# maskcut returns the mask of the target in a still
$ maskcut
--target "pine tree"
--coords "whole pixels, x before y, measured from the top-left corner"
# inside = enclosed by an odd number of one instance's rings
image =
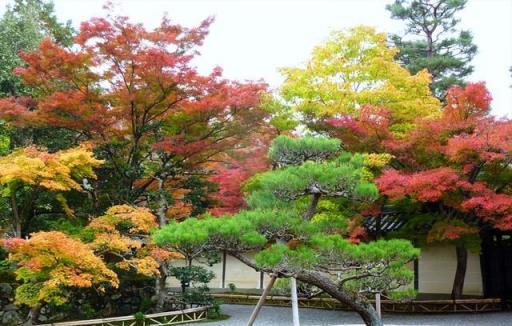
[[[364,206],[379,196],[376,187],[367,177],[364,155],[341,152],[339,140],[320,137],[307,137],[295,139],[281,136],[273,141],[268,155],[276,169],[255,176],[246,183],[248,209],[237,214],[218,217],[190,218],[180,223],[172,222],[155,233],[154,241],[159,245],[181,253],[187,257],[197,257],[202,253],[224,251],[257,270],[282,278],[293,277],[300,281],[317,287],[358,312],[367,325],[383,325],[368,298],[369,294],[384,292],[389,293],[412,281],[412,272],[404,264],[418,256],[419,252],[406,240],[377,241],[357,244],[348,239],[350,216],[347,209],[340,213],[341,208]],[[257,251],[253,260],[247,253]]]
[[[472,73],[473,67],[470,63],[477,51],[477,47],[473,42],[470,31],[457,29],[460,19],[456,18],[456,14],[466,7],[467,0],[396,0],[391,4],[386,6],[393,19],[401,20],[406,23],[405,36],[393,35],[391,40],[400,51],[396,57],[414,74],[426,68],[432,76],[433,80],[431,87],[434,94],[440,99],[444,98],[447,89],[452,85],[463,85],[465,77]]]

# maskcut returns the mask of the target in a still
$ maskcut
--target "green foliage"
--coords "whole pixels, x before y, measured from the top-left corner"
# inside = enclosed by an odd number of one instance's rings
[[[270,119],[269,124],[274,127],[279,134],[295,129],[299,124],[297,120],[293,114],[293,110],[288,106],[284,104],[269,94],[262,96],[262,108],[270,114]]]
[[[299,165],[307,161],[323,161],[333,156],[340,151],[340,141],[336,139],[324,137],[317,137],[309,136],[298,138],[293,138],[285,136],[279,136],[273,140],[268,155],[271,161],[280,166],[291,165]]]
[[[200,266],[194,266],[190,266],[182,267],[171,267],[170,270],[171,276],[175,277],[180,281],[182,286],[183,292],[188,288],[195,285],[197,283],[203,283],[205,284],[211,281],[215,277],[214,273]]]
[[[258,176],[258,181],[259,189],[251,194],[246,200],[251,208],[266,207],[273,207],[277,201],[283,201],[285,202],[295,200],[303,196],[318,193],[322,194],[326,196],[345,197],[358,200],[373,200],[378,196],[378,192],[374,184],[364,181],[362,171],[362,163],[357,155],[348,160],[338,160],[320,163],[316,163],[308,161],[299,166],[291,166],[278,170],[265,173]]]
[[[225,251],[230,254],[237,254],[256,250],[254,264],[263,270],[290,275],[305,270],[335,270],[340,279],[346,279],[339,285],[355,293],[391,290],[403,286],[412,280],[413,275],[404,265],[420,254],[407,240],[376,241],[357,245],[344,238],[350,209],[346,214],[336,211],[342,207],[353,205],[355,200],[372,200],[379,196],[374,184],[363,179],[363,171],[368,159],[363,155],[341,154],[334,158],[329,150],[321,151],[309,150],[309,153],[330,153],[323,156],[323,161],[312,161],[299,158],[304,156],[301,151],[308,146],[314,147],[316,143],[336,152],[340,143],[321,138],[308,138],[301,140],[280,137],[273,145],[270,156],[289,157],[300,165],[285,165],[279,169],[260,174],[246,185],[249,195],[247,201],[251,209],[233,215],[214,218],[207,216],[200,219],[188,219],[180,223],[172,222],[156,232],[152,238],[158,245],[168,247],[190,257],[200,252]],[[286,153],[288,147],[292,153]]]
[[[140,322],[144,320],[145,318],[145,316],[143,312],[138,312],[133,315],[136,321]]]
[[[394,43],[400,50],[397,57],[407,68],[413,74],[427,68],[433,79],[431,86],[433,93],[440,98],[444,98],[445,93],[450,86],[463,84],[464,78],[472,73],[473,67],[470,63],[477,51],[477,47],[473,42],[471,32],[464,30],[457,30],[457,26],[460,21],[455,15],[466,6],[467,0],[438,0],[434,1],[402,0],[396,0],[391,4],[386,6],[392,18],[404,21],[406,25],[405,38],[394,34],[391,38]]]
[[[290,296],[291,287],[291,283],[290,278],[280,278],[276,280],[271,292],[275,295]],[[319,290],[315,287],[303,282],[298,281],[296,282],[297,288],[297,293],[299,297],[310,297]]]
[[[41,40],[45,37],[50,37],[55,41],[62,44],[69,45],[72,39],[73,31],[70,21],[65,24],[59,23],[54,13],[53,3],[40,0],[15,0],[13,7],[8,7],[0,21],[0,68],[0,96],[15,95],[22,95],[31,91],[21,84],[20,78],[13,74],[13,69],[19,66],[23,66],[23,62],[18,56],[19,51],[31,51],[37,48]]]
[[[213,299],[210,294],[209,289],[207,284],[215,277],[214,273],[201,266],[194,266],[191,265],[183,267],[171,267],[170,274],[178,279],[181,284],[182,292],[179,298],[183,301],[190,304],[210,304]]]

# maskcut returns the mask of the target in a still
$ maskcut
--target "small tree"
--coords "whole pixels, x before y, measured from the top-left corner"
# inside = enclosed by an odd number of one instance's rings
[[[16,290],[16,302],[31,306],[31,322],[37,322],[40,306],[45,303],[60,305],[66,303],[73,289],[94,287],[100,291],[104,291],[108,287],[118,287],[118,276],[109,269],[100,258],[96,256],[88,246],[60,232],[53,231],[51,232],[40,232],[32,234],[30,238],[26,240],[15,238],[7,240],[2,240],[3,247],[10,253],[9,260],[17,264],[16,275],[22,283]]]
[[[157,277],[156,293],[157,297],[157,309],[163,307],[165,296],[164,290],[169,262],[183,257],[181,254],[164,250],[155,246],[149,237],[150,231],[158,227],[157,219],[148,208],[134,207],[126,205],[119,205],[109,208],[104,215],[94,218],[86,228],[85,232],[92,232],[94,236],[90,245],[97,254],[119,272],[132,272],[149,277]]]
[[[294,277],[303,282],[316,286],[358,312],[368,325],[382,325],[381,320],[365,295],[371,293],[394,290],[410,282],[413,273],[403,265],[418,256],[418,250],[414,249],[408,241],[396,240],[355,244],[343,237],[347,234],[347,217],[336,212],[339,208],[348,206],[356,208],[378,197],[376,187],[365,179],[363,156],[341,153],[339,141],[333,139],[308,137],[296,139],[280,136],[274,142],[269,155],[277,169],[256,176],[245,186],[248,192],[247,201],[250,208],[235,215],[216,218],[206,217],[200,220],[191,218],[179,223],[171,223],[157,232],[154,237],[156,243],[176,250],[201,251],[217,251],[224,250],[249,266],[279,277]],[[254,259],[249,257],[248,252],[258,250]]]
[[[179,297],[185,305],[186,304],[194,305],[192,304],[205,305],[210,304],[214,301],[209,292],[210,290],[207,284],[216,276],[213,272],[206,269],[205,267],[188,265],[183,267],[172,267],[170,270],[170,274],[180,281],[182,291]]]
[[[472,73],[473,67],[470,63],[477,51],[477,47],[473,42],[471,32],[464,30],[457,31],[457,26],[460,21],[455,15],[465,7],[467,0],[396,0],[391,4],[386,6],[393,19],[402,20],[406,24],[405,37],[394,35],[390,38],[400,51],[397,55],[398,60],[404,64],[410,72],[414,74],[426,68],[431,75],[433,80],[431,86],[432,91],[438,98],[443,99],[449,87],[453,85],[462,85],[465,77]]]

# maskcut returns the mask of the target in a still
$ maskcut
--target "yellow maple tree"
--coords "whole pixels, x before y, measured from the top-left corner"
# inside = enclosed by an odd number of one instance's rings
[[[11,201],[11,206],[14,216],[14,226],[17,237],[21,236],[21,228],[22,224],[27,217],[20,212],[17,201],[17,191],[23,187],[29,187],[34,191],[42,189],[57,192],[63,192],[73,190],[81,191],[82,187],[77,180],[81,180],[86,177],[95,179],[96,176],[93,170],[104,162],[95,158],[92,152],[85,144],[77,147],[52,153],[46,151],[32,146],[18,149],[8,155],[0,157],[0,186],[2,186],[1,194],[6,197],[10,197]],[[72,214],[72,210],[67,205],[64,197],[61,195],[56,198],[62,204],[67,215]]]
[[[386,34],[377,32],[373,27],[359,26],[346,30],[334,32],[325,43],[315,47],[304,68],[284,68],[280,70],[286,79],[280,90],[281,96],[297,110],[309,117],[318,118],[336,117],[341,114],[357,116],[359,110],[364,104],[387,108],[391,114],[392,124],[412,123],[418,116],[437,116],[440,112],[440,103],[431,93],[429,87],[431,80],[429,73],[424,69],[413,76],[394,59],[398,49],[388,47]]]

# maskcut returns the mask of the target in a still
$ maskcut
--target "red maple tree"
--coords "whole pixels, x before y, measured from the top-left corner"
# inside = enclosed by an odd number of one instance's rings
[[[115,16],[109,13],[106,18],[94,18],[81,24],[79,32],[72,47],[66,48],[45,38],[36,52],[20,54],[27,65],[16,70],[26,84],[34,89],[35,98],[8,98],[0,101],[0,117],[17,126],[52,126],[74,131],[77,141],[87,140],[95,143],[97,154],[107,162],[99,174],[99,192],[109,193],[108,200],[103,206],[139,200],[155,182],[167,185],[166,179],[204,173],[204,165],[264,124],[265,112],[259,108],[261,95],[266,91],[266,85],[259,82],[240,82],[223,79],[221,68],[215,68],[210,75],[200,75],[190,61],[199,54],[198,48],[203,42],[212,21],[210,17],[194,28],[185,28],[164,17],[160,25],[152,30],[147,30],[143,25],[130,22],[127,17]]]
[[[382,146],[395,156],[394,168],[386,170],[376,181],[381,194],[393,201],[410,200],[419,204],[418,213],[431,216],[430,229],[426,234],[427,241],[449,241],[455,244],[457,251],[458,265],[453,287],[452,296],[459,299],[462,294],[467,257],[468,236],[477,237],[481,228],[489,227],[504,230],[512,230],[512,195],[510,187],[512,180],[510,165],[512,155],[512,121],[504,119],[497,119],[489,115],[491,97],[483,83],[474,83],[464,87],[454,86],[447,92],[447,103],[439,117],[434,119],[419,119],[416,127],[400,138],[391,137],[383,141]]]

